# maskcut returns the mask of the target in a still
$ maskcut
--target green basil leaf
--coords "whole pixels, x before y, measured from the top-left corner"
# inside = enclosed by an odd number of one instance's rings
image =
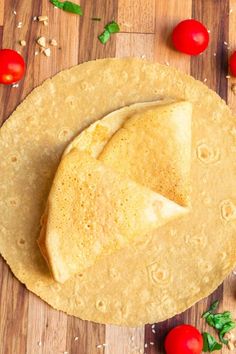
[[[56,0],[50,0],[51,3],[55,6],[59,8],[63,9],[64,4],[63,3],[63,2]]]
[[[218,350],[220,350],[222,348],[222,344],[218,343],[213,336],[206,332],[205,332],[202,334],[203,338],[203,343],[204,341],[203,350],[204,352],[208,352],[206,351],[212,352]]]
[[[223,327],[219,333],[219,338],[222,343],[227,344],[228,344],[228,340],[226,339],[224,339],[224,335],[228,332],[236,327],[236,323],[233,321],[226,323]]]
[[[70,1],[66,1],[62,2],[57,0],[50,0],[51,3],[55,6],[62,9],[67,12],[70,12],[75,14],[79,14],[81,17],[83,14],[83,12],[81,6]]]
[[[202,335],[203,339],[203,352],[207,352],[209,351],[208,340],[208,333],[204,332]]]
[[[206,318],[206,322],[211,326],[214,327],[215,325],[214,318],[214,314],[210,313],[209,314]]]
[[[99,34],[98,38],[102,44],[106,44],[106,43],[110,38],[110,32],[108,30],[104,30],[104,31],[100,36]]]
[[[113,21],[109,23],[105,26],[105,28],[110,34],[114,33],[118,33],[120,30],[119,25],[114,21]]]
[[[214,326],[217,330],[221,330],[224,326],[226,324],[230,322],[232,322],[232,316],[230,312],[227,311],[221,314],[217,314],[213,315],[214,317]]]
[[[217,300],[213,302],[207,311],[203,313],[202,318],[206,318],[207,316],[218,308],[219,304],[219,300]]]

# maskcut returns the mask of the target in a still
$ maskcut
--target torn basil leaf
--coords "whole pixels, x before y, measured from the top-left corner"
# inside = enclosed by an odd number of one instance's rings
[[[114,21],[113,21],[109,23],[104,27],[104,31],[100,36],[99,34],[98,38],[102,44],[105,44],[110,38],[111,34],[112,34],[116,33],[120,31],[119,25]]]
[[[222,344],[218,343],[213,336],[206,332],[205,331],[202,335],[203,339],[203,352],[212,352],[217,350],[221,350],[222,348]]]
[[[104,30],[104,31],[100,36],[99,34],[98,38],[102,44],[105,44],[110,38],[110,32],[106,30]]]
[[[105,29],[109,31],[110,34],[114,33],[118,33],[120,30],[119,25],[114,21],[113,21],[109,23],[105,26]]]
[[[219,304],[219,300],[217,300],[213,302],[207,311],[203,313],[202,318],[205,318],[214,311],[218,308]]]
[[[80,15],[81,16],[83,15],[83,11],[80,5],[74,3],[70,1],[64,1],[64,2],[57,0],[50,0],[51,3],[55,6],[67,12],[69,12]]]

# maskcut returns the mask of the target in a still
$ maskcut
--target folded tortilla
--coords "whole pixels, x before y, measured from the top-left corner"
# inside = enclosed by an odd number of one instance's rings
[[[97,158],[124,176],[128,177],[141,184],[184,206],[190,206],[190,179],[191,157],[191,124],[192,106],[190,102],[182,101],[176,102],[170,99],[166,99],[152,102],[140,103],[129,106],[113,112],[102,119],[96,122],[74,139],[66,149],[64,154],[77,147],[86,151],[93,156]]]
[[[46,216],[39,241],[39,245],[56,281],[63,282],[75,273],[81,272],[93,264],[98,259],[116,251],[148,232],[187,212],[187,209],[182,207],[158,194],[118,174],[98,160],[88,154],[77,149],[73,149],[62,159],[52,185],[48,200]]]

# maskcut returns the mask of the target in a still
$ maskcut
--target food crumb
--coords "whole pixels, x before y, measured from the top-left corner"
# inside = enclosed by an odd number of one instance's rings
[[[98,349],[99,349],[103,347],[103,346],[104,345],[100,344],[95,347]]]
[[[147,348],[148,346],[146,342],[144,345],[144,348]]]
[[[37,341],[39,342],[37,343],[40,348],[42,346],[42,342],[41,341]]]
[[[207,82],[207,78],[204,78],[203,82],[205,82],[203,83]]]
[[[37,40],[37,43],[42,47],[46,47],[46,38],[42,36],[43,37],[39,37]]]
[[[41,15],[37,17],[37,18],[39,22],[43,22],[48,20],[48,16],[45,15]]]
[[[216,52],[215,53],[214,51],[213,56],[216,56]]]
[[[18,88],[20,86],[18,85],[20,84],[16,83],[11,86],[14,88]]]
[[[22,24],[23,24],[21,20],[19,23],[18,21],[17,28],[22,28]]]
[[[79,337],[78,336],[74,338],[74,341],[78,341]]]
[[[232,77],[230,75],[226,75],[226,79],[230,79]]]
[[[33,21],[36,21],[37,20],[37,16],[34,16],[33,19]]]
[[[230,15],[233,11],[233,10],[232,7],[229,11]]]
[[[165,61],[165,65],[169,66],[170,65],[168,61]]]
[[[13,13],[15,15],[18,13],[14,10]]]
[[[36,57],[39,53],[39,51],[35,51],[35,55]]]
[[[155,329],[152,329],[152,333],[156,334],[154,333],[156,333]]]
[[[56,40],[55,39],[51,39],[50,41],[50,45],[55,46],[59,45],[58,44]]]
[[[230,351],[234,350],[235,348],[235,347],[233,342],[229,340],[227,346]]]
[[[207,29],[208,33],[212,33],[211,32],[208,28],[208,31]]]
[[[43,20],[44,26],[48,26],[48,21],[44,21]]]
[[[228,46],[228,44],[225,40],[224,43],[223,41],[224,45]]]
[[[152,342],[148,343],[152,346],[154,346],[154,342]]]
[[[46,48],[43,52],[45,56],[50,57],[51,53],[51,49],[50,48]]]
[[[26,46],[26,41],[24,40],[20,40],[19,42],[21,46],[24,46],[22,47]]]

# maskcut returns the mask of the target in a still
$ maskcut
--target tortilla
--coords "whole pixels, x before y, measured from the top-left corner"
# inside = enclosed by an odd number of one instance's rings
[[[235,119],[226,104],[203,84],[173,68],[136,59],[106,59],[86,63],[60,73],[33,91],[11,116],[1,129],[0,142],[0,182],[0,252],[7,261],[17,278],[31,290],[55,308],[84,319],[102,323],[111,323],[119,325],[134,326],[161,321],[182,311],[214,290],[236,265],[236,215],[235,211],[236,195],[235,181],[236,169],[235,163],[236,131]],[[40,219],[45,207],[52,180],[64,149],[75,136],[91,123],[120,108],[138,102],[147,102],[169,97],[177,101],[184,100],[191,102],[193,106],[192,126],[191,197],[192,211],[183,217],[169,223],[147,235],[145,241],[125,248],[100,260],[82,274],[77,274],[62,285],[54,281],[38,248],[37,241],[39,230]]]
[[[181,205],[186,206],[190,206],[190,177],[191,155],[191,121],[192,107],[189,102],[171,102],[167,100],[163,102],[139,104],[132,105],[112,113],[83,132],[68,146],[66,152],[75,147],[88,151],[93,156],[97,157],[106,164],[119,173],[157,192]],[[93,137],[88,144],[87,136]],[[106,135],[102,134],[105,128]],[[103,145],[103,149],[99,148]]]
[[[186,213],[188,209],[184,208],[156,193],[118,174],[98,160],[77,149],[72,149],[62,160],[59,166],[51,188],[47,204],[46,215],[39,242],[42,251],[51,269],[55,280],[62,283],[74,274],[82,272],[100,258],[113,253],[130,243],[136,241],[143,235]]]

